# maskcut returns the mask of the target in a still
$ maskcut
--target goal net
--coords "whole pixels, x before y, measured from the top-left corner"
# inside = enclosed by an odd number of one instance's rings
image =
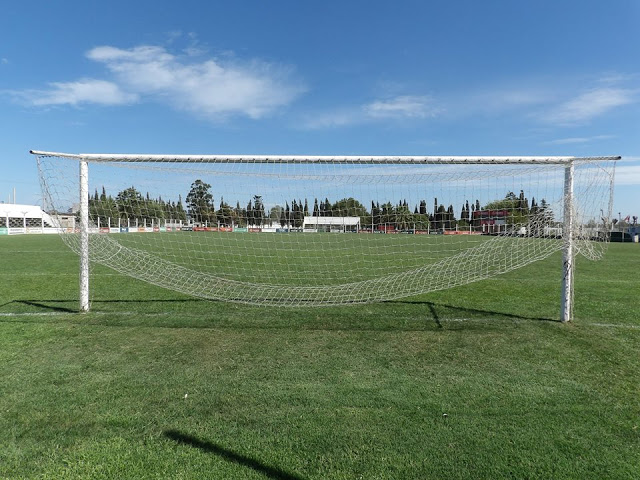
[[[78,254],[87,248],[90,261],[162,287],[203,298],[241,303],[285,306],[353,304],[389,300],[459,286],[514,270],[571,247],[569,261],[577,254],[598,260],[606,248],[611,215],[615,157],[585,158],[563,157],[468,157],[335,157],[100,155],[31,152],[36,155],[47,210],[54,215],[75,215],[75,224],[58,225],[64,242]],[[80,212],[84,204],[89,222],[84,230]]]

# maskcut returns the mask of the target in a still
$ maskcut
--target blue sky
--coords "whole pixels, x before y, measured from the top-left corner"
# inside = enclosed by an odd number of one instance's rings
[[[192,1],[36,1],[4,2],[0,21],[0,200],[8,201],[14,186],[20,203],[38,203],[39,191],[35,162],[28,149],[70,152],[146,153],[478,155],[623,155],[617,167],[615,212],[640,216],[640,0],[494,1],[248,1],[220,2]]]

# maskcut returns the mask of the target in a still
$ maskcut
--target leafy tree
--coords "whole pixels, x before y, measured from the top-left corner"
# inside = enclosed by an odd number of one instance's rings
[[[288,224],[289,206],[287,201],[286,206],[286,207],[281,209],[280,214],[280,223],[281,227],[285,228]]]
[[[541,216],[543,224],[548,225],[554,222],[554,215],[552,210],[550,206],[543,198],[540,203],[539,211],[539,215]]]
[[[323,210],[323,215],[321,216],[332,216],[331,207],[331,203],[330,203],[328,198],[325,198],[324,205],[324,209],[321,209],[322,212]]]
[[[518,208],[519,203],[518,199],[513,192],[508,192],[503,199],[493,201],[486,204],[482,209],[487,210],[501,210],[499,209],[512,210]]]
[[[181,195],[179,195],[178,201],[176,205],[175,206],[175,219],[179,221],[181,220],[186,222],[187,218],[187,214],[184,208]]]
[[[140,218],[142,217],[142,211],[141,206],[143,199],[142,195],[133,186],[118,193],[116,200],[120,217],[124,220]]]
[[[186,198],[189,214],[196,222],[203,223],[205,222],[212,223],[216,221],[215,216],[215,210],[213,201],[213,197],[210,191],[211,185],[198,179],[191,185],[191,188]]]
[[[261,195],[254,195],[253,216],[252,214],[253,220],[255,225],[260,226],[264,224],[265,215],[265,211]]]
[[[381,212],[380,211],[379,204],[372,201],[371,204],[371,224],[374,229],[379,225],[380,225],[380,216]]]
[[[395,209],[395,224],[397,229],[403,230],[407,230],[412,228],[414,221],[414,217],[412,213],[411,213],[405,199],[405,201],[399,204]]]
[[[446,215],[446,224],[445,228],[450,230],[455,229],[456,220],[454,212],[454,208],[453,205],[449,205]]]
[[[290,203],[286,202],[285,211],[285,225],[288,226],[291,224],[291,213],[290,209],[289,204]]]
[[[239,226],[240,227],[246,227],[247,225],[247,213],[246,209],[241,208],[239,201],[238,200],[236,206],[234,210],[234,214],[235,224]]]
[[[331,209],[333,216],[339,216],[344,217],[349,216],[356,217],[360,217],[360,222],[362,226],[367,226],[371,225],[371,216],[364,205],[352,197],[344,198],[334,203]],[[372,211],[374,206],[372,201]]]
[[[246,213],[247,225],[249,226],[253,226],[255,225],[254,214],[254,208],[251,200],[249,200],[249,201],[246,208]]]
[[[395,225],[393,208],[392,203],[388,202],[383,204],[381,208],[380,217],[380,224],[387,226],[393,226],[395,229]]]
[[[513,192],[508,192],[503,199],[490,202],[483,207],[484,210],[505,210],[509,213],[505,219],[508,225],[519,225],[526,226],[535,236],[539,233],[540,227],[550,224],[553,219],[553,214],[543,199],[539,208],[535,202],[535,197],[532,200],[530,209],[523,190],[522,189],[517,197]]]
[[[528,215],[529,212],[528,201],[525,196],[523,190],[521,190],[518,199],[518,207],[520,211],[523,215]]]
[[[299,227],[299,206],[296,200],[294,198],[291,203],[291,223],[293,227]]]
[[[269,216],[269,221],[271,225],[274,221],[275,222],[281,223],[281,220],[284,213],[284,209],[280,205],[276,205],[270,209]]]
[[[225,203],[223,198],[221,196],[219,208],[216,213],[216,218],[218,225],[228,227],[233,225],[235,217],[233,209],[229,205]]]

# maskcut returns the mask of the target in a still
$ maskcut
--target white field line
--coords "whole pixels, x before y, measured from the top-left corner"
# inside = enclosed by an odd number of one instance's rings
[[[640,329],[640,325],[629,325],[611,324],[597,323],[592,323],[587,325],[592,326],[607,328],[623,328],[636,329]]]
[[[0,317],[9,317],[32,316],[51,316],[70,315],[75,314],[70,312],[69,313],[61,312],[35,312],[13,313],[4,313],[0,312]]]
[[[12,255],[13,254],[21,254],[25,253],[36,254],[46,253],[65,254],[70,254],[74,256],[73,252],[68,251],[54,250],[11,250]]]
[[[28,312],[14,313],[0,312],[0,317],[29,317],[52,316],[67,316],[74,315],[72,316],[97,315],[111,315],[151,317],[162,316],[175,315],[175,312],[157,313],[143,313],[126,311],[122,312],[97,312],[93,311],[88,314],[80,314],[80,312]],[[183,316],[190,316],[188,315],[180,315]]]
[[[77,273],[49,272],[27,272],[18,274],[9,272],[0,272],[0,276],[20,277],[27,276],[72,276],[77,277],[80,275]],[[113,273],[92,273],[91,276],[122,276],[121,274]]]

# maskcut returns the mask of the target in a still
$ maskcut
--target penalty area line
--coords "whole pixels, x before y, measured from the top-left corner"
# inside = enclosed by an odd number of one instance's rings
[[[592,323],[588,324],[583,324],[587,326],[592,326],[606,328],[621,328],[636,329],[640,329],[640,325],[633,325],[617,324],[595,323]]]
[[[52,316],[76,316],[97,315],[106,316],[104,315],[123,316],[154,317],[159,317],[164,316],[175,315],[175,312],[144,313],[129,311],[108,312],[100,311],[92,311],[85,313],[75,311],[65,312],[55,311],[57,312],[22,312],[16,313],[0,312],[0,317],[29,317]],[[196,317],[199,315],[185,315],[181,314],[181,316]]]

